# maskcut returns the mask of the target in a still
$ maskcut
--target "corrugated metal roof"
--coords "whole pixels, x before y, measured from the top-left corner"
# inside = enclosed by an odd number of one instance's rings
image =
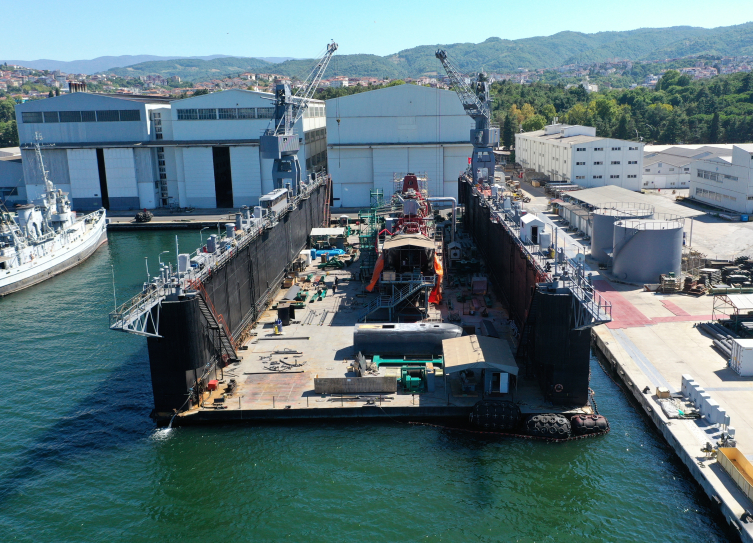
[[[677,204],[662,196],[642,194],[612,185],[581,190],[567,193],[568,198],[596,207],[609,203],[624,202],[643,203],[653,205],[656,213],[677,215],[686,218],[705,215],[705,212]]]
[[[433,249],[434,247],[434,242],[424,236],[419,234],[413,235],[407,234],[409,235],[397,235],[385,241],[383,249],[386,250],[407,246],[418,247]]]
[[[518,375],[518,367],[507,341],[490,337],[473,335],[442,340],[444,359],[444,372],[449,373],[455,373],[467,369],[492,369]]]
[[[746,312],[753,311],[753,295],[747,294],[728,294],[727,297],[732,305],[738,310]]]

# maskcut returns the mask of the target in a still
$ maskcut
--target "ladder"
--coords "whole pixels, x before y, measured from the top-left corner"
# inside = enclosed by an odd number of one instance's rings
[[[205,289],[202,283],[196,282],[193,286],[199,291],[199,309],[206,320],[210,330],[215,330],[219,337],[222,354],[227,356],[228,359],[238,359],[236,345],[222,316],[217,314]]]
[[[366,322],[368,315],[381,308],[393,309],[399,304],[423,288],[434,287],[435,277],[422,277],[419,279],[410,281],[398,289],[393,291],[392,295],[380,295],[373,299],[359,318],[359,322]]]

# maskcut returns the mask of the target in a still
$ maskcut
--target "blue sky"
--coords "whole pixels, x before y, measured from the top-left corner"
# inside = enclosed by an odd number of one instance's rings
[[[416,46],[462,42],[480,42],[492,36],[510,39],[549,35],[568,30],[588,33],[683,25],[713,27],[740,24],[753,20],[753,2],[749,0],[647,0],[584,2],[559,0],[495,1],[398,0],[360,1],[327,0],[318,2],[293,0],[274,1],[182,0],[175,2],[162,2],[158,0],[128,0],[121,2],[102,0],[38,0],[33,2],[17,2],[3,11],[4,24],[0,37],[0,56],[10,59],[33,60],[41,58],[73,60],[123,54],[272,56],[311,57],[323,51],[325,44],[332,38],[340,44],[340,54],[367,53],[385,55]],[[277,6],[286,6],[286,12],[278,11]]]

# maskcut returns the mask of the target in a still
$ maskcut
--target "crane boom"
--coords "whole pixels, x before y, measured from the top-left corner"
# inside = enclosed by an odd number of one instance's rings
[[[274,95],[274,117],[271,122],[272,127],[267,129],[260,139],[260,149],[262,158],[273,159],[273,179],[275,189],[284,188],[287,183],[294,194],[298,193],[301,181],[301,170],[297,155],[300,148],[300,143],[298,135],[294,133],[294,126],[302,117],[330,61],[338,46],[334,41],[328,45],[324,56],[319,60],[294,96],[291,92],[290,86],[286,82],[276,85]]]
[[[474,147],[471,159],[471,172],[474,183],[483,182],[493,178],[495,161],[493,153],[494,147],[498,145],[500,140],[499,128],[491,125],[491,118],[492,102],[489,90],[489,84],[484,73],[478,73],[472,87],[465,82],[465,78],[448,56],[446,51],[437,49],[435,56],[440,61],[448,76],[452,85],[460,100],[467,115],[473,118],[475,122],[475,128],[470,130],[470,141]]]
[[[448,57],[446,51],[442,50],[438,50],[435,55],[439,59],[445,70],[450,80],[451,85],[459,97],[466,113],[474,119],[480,116],[490,119],[490,114],[488,105],[482,102],[471,88],[465,81],[465,78]]]

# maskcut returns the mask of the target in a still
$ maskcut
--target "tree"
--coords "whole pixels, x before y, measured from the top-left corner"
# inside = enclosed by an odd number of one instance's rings
[[[720,136],[720,117],[718,112],[715,112],[713,116],[709,127],[708,142],[711,143],[718,143]]]
[[[626,111],[623,111],[619,118],[617,126],[614,132],[614,137],[621,139],[628,139],[634,134],[630,134],[629,129],[629,116]]]
[[[554,118],[557,114],[557,112],[554,105],[550,104],[545,104],[541,110],[541,114],[546,118],[547,123],[553,122]]]
[[[197,96],[206,95],[210,93],[208,89],[199,89],[195,91],[194,92],[192,96]]]
[[[54,97],[54,94],[52,90],[50,90],[48,94],[48,98],[50,97]]]
[[[60,89],[56,87],[55,90],[55,97],[60,96]]]
[[[523,116],[523,121],[529,119],[535,115],[535,111],[533,107],[528,103],[525,103],[521,109],[521,113]]]
[[[0,100],[0,123],[5,123],[15,119],[15,101],[9,97],[3,100]]]
[[[509,149],[515,144],[514,136],[517,131],[517,118],[513,117],[514,116],[508,114],[505,119],[502,136],[503,145]]]
[[[543,115],[536,114],[529,118],[524,121],[522,125],[524,131],[529,132],[533,131],[540,130],[546,126],[546,119]]]

